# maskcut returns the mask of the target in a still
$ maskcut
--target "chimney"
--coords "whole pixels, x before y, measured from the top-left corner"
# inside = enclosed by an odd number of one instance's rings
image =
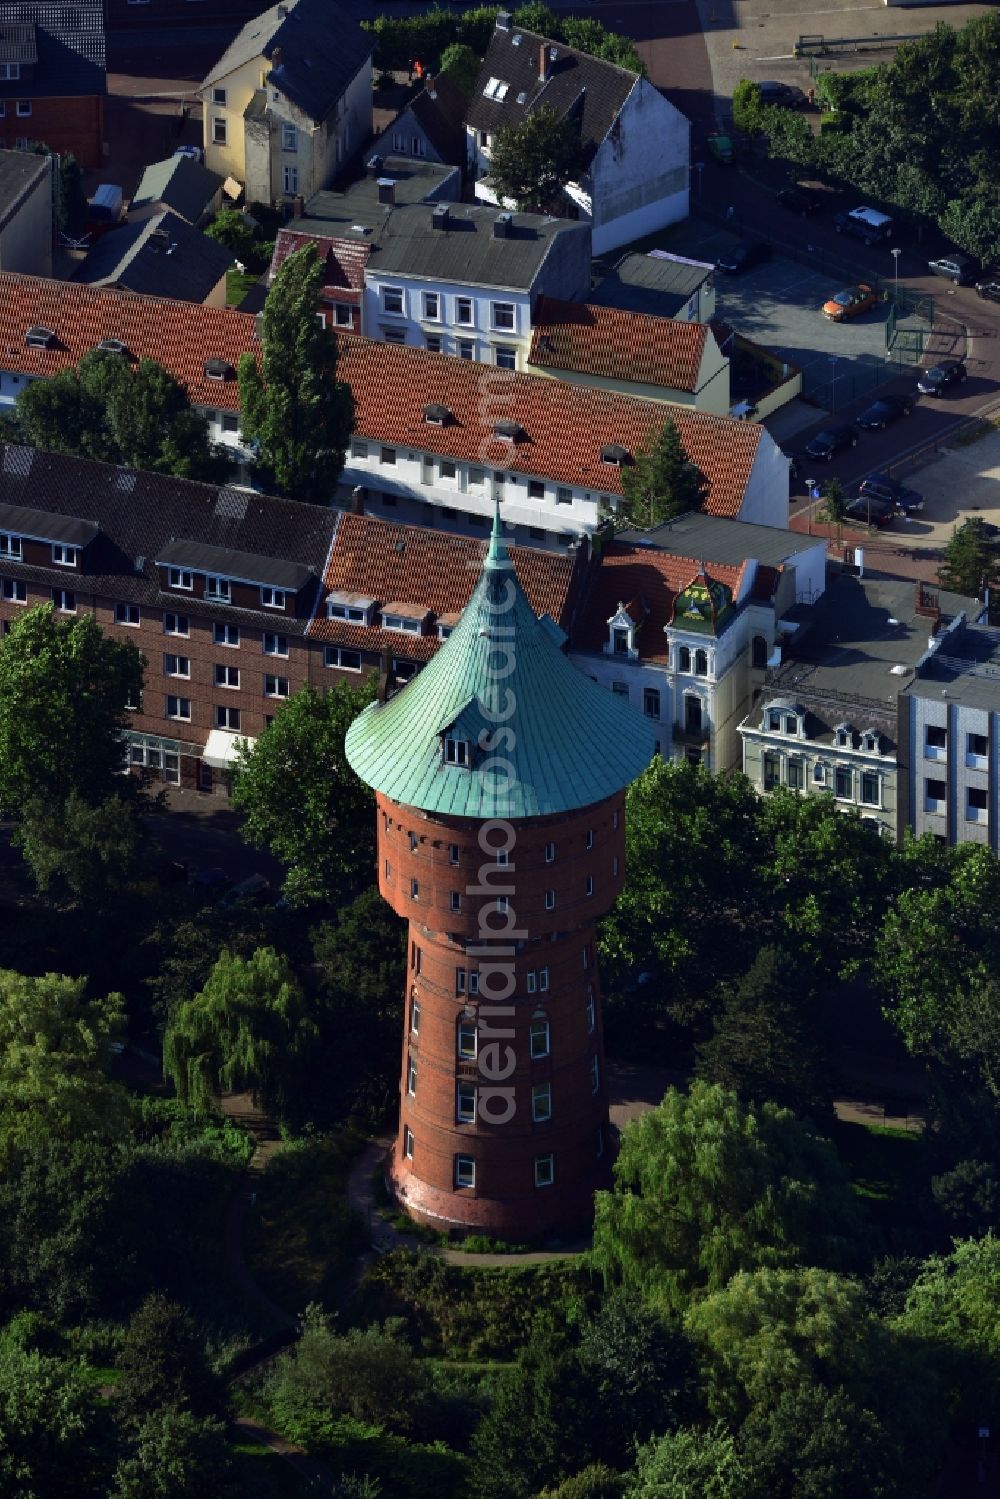
[[[304,196],[300,194],[293,197],[293,218],[302,218],[304,215]]]
[[[384,165],[383,159],[379,154],[374,154],[366,163],[368,175],[377,179]]]
[[[359,486],[352,487],[351,496],[351,513],[361,515],[365,513],[366,490],[364,486]]]
[[[393,179],[389,178],[377,178],[378,202],[381,205],[392,206],[395,202],[395,183]]]
[[[541,42],[539,49],[539,82],[543,83],[548,81],[551,72],[549,50],[548,46],[545,42]]]
[[[439,231],[445,231],[449,228],[450,218],[449,208],[447,203],[442,203],[434,207],[432,211],[432,229]]]
[[[512,215],[508,212],[502,212],[496,216],[493,225],[493,237],[497,239],[505,239],[509,237],[512,223]]]
[[[500,31],[509,32],[511,28],[513,18],[511,12],[503,10],[497,12],[496,21],[496,29]]]

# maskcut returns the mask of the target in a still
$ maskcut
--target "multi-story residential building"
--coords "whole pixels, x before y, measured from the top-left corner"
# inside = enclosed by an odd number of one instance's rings
[[[244,184],[247,202],[279,203],[323,189],[359,152],[372,135],[371,38],[345,13],[339,13],[333,26],[325,0],[283,0],[247,23],[202,83],[205,165],[209,170]]]
[[[407,157],[464,167],[466,162],[466,142],[464,122],[465,96],[450,76],[443,72],[425,79],[424,88],[408,102],[376,141],[374,150],[381,156]]]
[[[857,812],[884,835],[896,839],[906,824],[898,789],[897,700],[921,663],[951,637],[937,633],[976,608],[975,602],[941,592],[931,606],[922,585],[899,580],[842,573],[832,582],[820,604],[782,646],[783,657],[768,672],[749,714],[738,728],[744,744],[743,770],[762,793],[783,785],[802,794],[831,794],[840,809]]]
[[[606,688],[630,701],[654,723],[658,751],[664,758],[687,759],[716,771],[740,765],[741,743],[737,728],[788,624],[822,593],[825,579],[825,542],[778,530],[695,513],[646,533],[625,532],[620,540],[599,546],[569,649],[578,666]]]
[[[71,7],[48,0],[28,4],[25,0],[3,0],[0,10],[3,45],[0,66],[0,147],[11,149],[39,140],[57,155],[72,153],[84,168],[98,168],[103,162],[104,108],[106,93],[104,16],[102,0],[75,0]]]
[[[543,297],[535,305],[528,370],[578,384],[583,384],[726,416],[730,408],[729,360],[722,354],[712,328],[708,325]]]
[[[173,784],[209,791],[232,760],[238,739],[254,739],[288,696],[307,681],[316,657],[305,635],[321,599],[320,580],[336,524],[337,512],[230,488],[217,488],[7,445],[0,460],[0,617],[7,622],[33,603],[51,603],[61,618],[90,612],[110,634],[132,641],[147,661],[141,705],[136,704],[128,734],[130,762]]]
[[[399,519],[481,534],[499,496],[513,539],[524,544],[575,541],[593,532],[605,507],[613,510],[621,500],[621,470],[664,423],[663,404],[503,369],[484,370],[466,361],[384,342],[342,336],[338,373],[355,395],[355,430],[341,479],[344,488],[365,487],[370,508]],[[244,352],[260,353],[254,317],[234,311],[0,273],[0,406],[13,403],[25,382],[76,365],[88,350],[104,346],[129,357],[159,359],[186,385],[192,404],[209,414],[214,438],[231,449],[236,463],[247,459],[239,434],[238,360]],[[676,407],[671,414],[687,452],[709,478],[709,512],[782,528],[788,518],[788,461],[763,427]]]
[[[1000,854],[1000,630],[974,620],[980,606],[970,599],[967,613],[956,613],[949,627],[934,638],[899,697],[898,742],[900,825],[918,835],[928,833],[949,844],[977,842]],[[925,590],[925,606],[939,606],[939,596],[932,590]]]
[[[562,185],[564,205],[592,223],[594,254],[601,255],[688,216],[690,137],[690,122],[643,76],[516,26],[509,12],[501,11],[466,112],[468,158],[477,197],[497,202],[490,180],[492,142],[499,129],[520,123],[538,108],[548,107],[578,127],[584,168],[577,180]]]
[[[716,316],[716,269],[714,263],[701,262],[657,250],[644,254],[632,253],[625,256],[605,275],[587,298],[591,304],[630,312],[691,322],[707,324]]]
[[[53,173],[55,158],[22,151],[4,151],[0,152],[0,271],[29,272],[45,276],[51,275],[53,242]]]
[[[514,214],[458,203],[462,176],[457,169],[391,158],[374,157],[367,175],[342,193],[322,192],[309,201],[306,214],[278,233],[272,265],[271,278],[287,255],[308,242],[316,244],[327,266],[322,309],[329,307],[331,325],[396,344],[405,344],[509,369],[524,368],[532,337],[532,310],[539,298],[550,296],[572,300],[585,295],[590,283],[590,236],[588,226],[542,215]]]

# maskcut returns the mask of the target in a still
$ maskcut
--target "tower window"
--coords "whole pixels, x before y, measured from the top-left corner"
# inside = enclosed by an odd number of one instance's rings
[[[592,876],[588,876],[586,882],[586,896],[589,897],[594,895],[594,881]]]
[[[471,1018],[466,1018],[459,1021],[457,1032],[457,1053],[459,1058],[465,1060],[474,1060],[477,1055],[477,1022]]]
[[[459,912],[461,909],[461,896],[459,891],[450,891],[450,909],[454,912]]]
[[[596,1021],[595,1008],[595,1003],[592,990],[588,990],[588,996],[586,1004],[586,1009],[587,1029],[589,1033],[594,1033]]]
[[[417,1077],[417,1071],[415,1063],[412,1057],[408,1059],[407,1080],[407,1091],[410,1096],[415,1096]]]
[[[554,842],[548,842],[545,847],[545,862],[550,864],[555,861],[555,846]]]
[[[532,1118],[534,1122],[548,1122],[551,1118],[552,1113],[551,1090],[551,1084],[547,1082],[532,1086]]]
[[[419,899],[419,882],[416,878],[411,878],[410,885],[410,894],[412,899]]]
[[[476,1090],[474,1086],[467,1084],[459,1084],[457,1090],[456,1115],[458,1122],[469,1123],[474,1123],[476,1118]]]
[[[591,1065],[591,1090],[594,1095],[598,1094],[600,1089],[600,1071],[599,1062],[596,1055],[592,1058]]]
[[[554,1184],[554,1157],[549,1154],[535,1159],[534,1166],[534,1179],[536,1187],[543,1187]]]
[[[456,994],[462,994],[466,993],[467,973],[465,967],[458,967],[456,970]]]
[[[420,1020],[420,1004],[418,999],[414,997],[411,1002],[411,1031],[415,1034],[419,1034]]]
[[[545,909],[550,911],[555,908],[556,900],[556,892],[550,889],[545,892]]]
[[[539,969],[539,988],[541,992],[547,992],[549,988],[549,970],[547,966]]]
[[[451,844],[449,847],[449,863],[454,866],[458,866],[460,857],[459,846],[455,844]]]
[[[413,1156],[414,1137],[409,1127],[404,1127],[403,1138],[403,1150],[405,1158],[412,1160]]]
[[[530,1055],[533,1060],[548,1056],[550,1051],[550,1033],[548,1020],[542,1016],[531,1021],[530,1028]]]
[[[465,1188],[475,1188],[476,1168],[475,1160],[471,1157],[463,1155],[456,1155],[454,1159],[454,1183],[456,1189]]]
[[[449,765],[457,766],[463,768],[468,768],[470,764],[470,746],[469,741],[450,737],[445,737],[444,742],[444,762]]]
[[[586,846],[587,850],[592,850],[594,845],[594,834],[592,829],[587,831],[586,838]]]

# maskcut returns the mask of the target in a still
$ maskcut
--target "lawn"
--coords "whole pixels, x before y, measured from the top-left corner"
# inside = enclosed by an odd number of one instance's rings
[[[924,1156],[919,1132],[838,1120],[833,1131],[833,1138],[851,1181],[855,1193],[862,1199],[872,1221],[888,1237],[896,1238],[918,1228],[922,1218],[921,1205],[924,1193]]]
[[[230,1444],[241,1499],[300,1499],[312,1490],[285,1459],[264,1444],[243,1438]]]
[[[350,1216],[346,1203],[346,1184],[349,1171],[364,1142],[356,1135],[347,1133],[288,1142],[273,1158],[260,1180],[256,1209],[247,1216],[243,1249],[249,1270],[263,1290],[282,1308],[295,1314],[315,1299],[333,1307],[340,1299],[356,1257],[366,1242],[365,1229]]]
[[[239,307],[250,291],[260,279],[259,274],[250,272],[242,272],[232,269],[226,272],[227,305],[231,307]]]

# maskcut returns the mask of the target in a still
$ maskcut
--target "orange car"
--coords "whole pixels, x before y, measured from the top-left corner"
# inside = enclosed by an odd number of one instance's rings
[[[865,284],[861,284],[843,289],[824,304],[822,310],[824,315],[833,321],[841,321],[859,314],[874,305],[877,299],[875,293],[871,287]]]

